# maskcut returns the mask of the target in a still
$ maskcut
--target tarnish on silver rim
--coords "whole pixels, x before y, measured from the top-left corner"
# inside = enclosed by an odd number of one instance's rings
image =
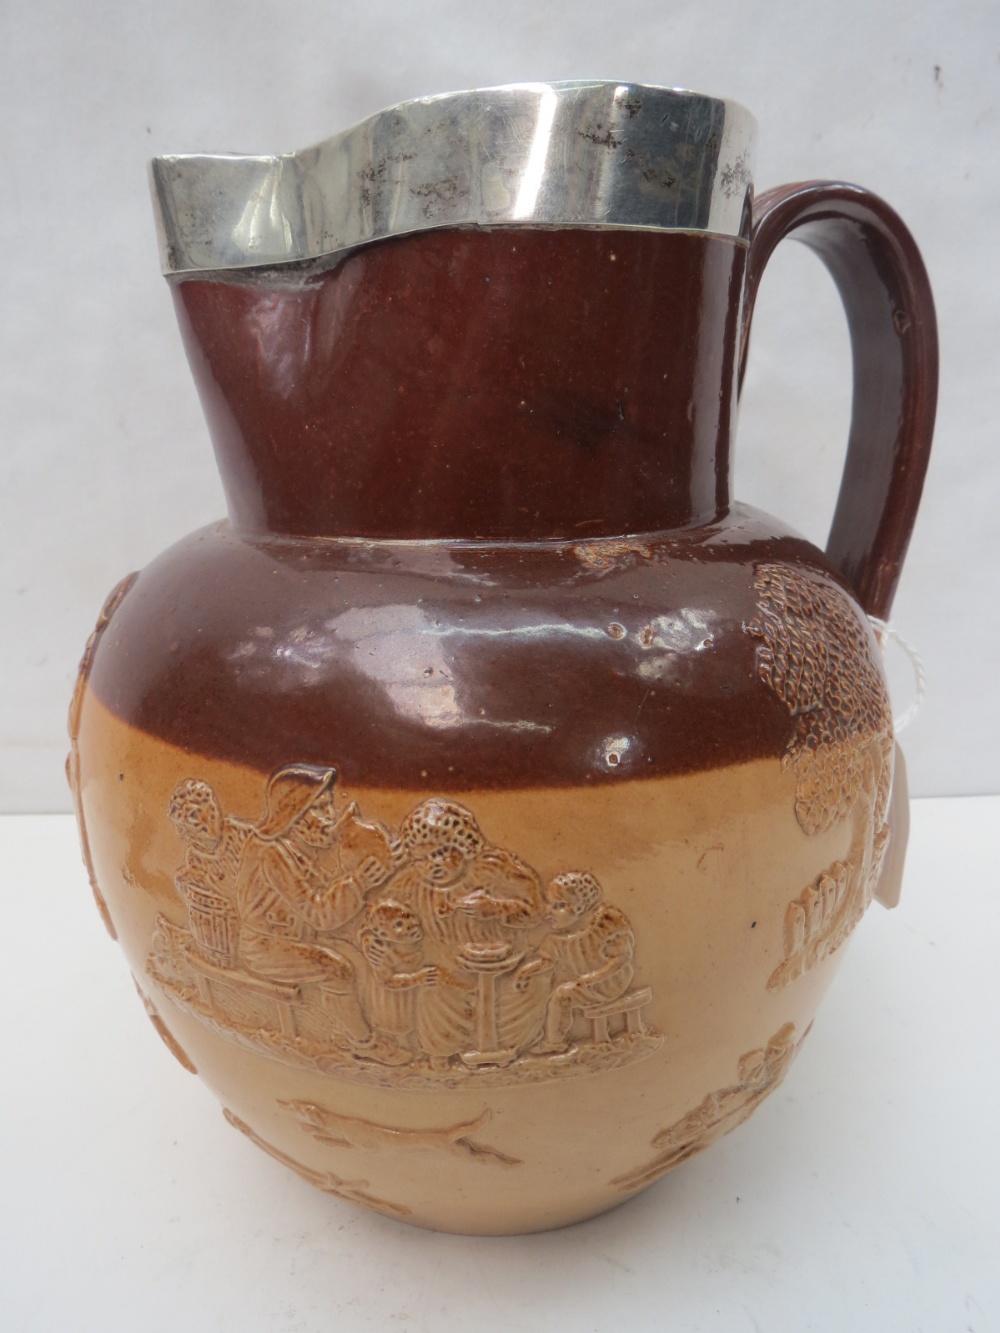
[[[157,157],[150,167],[164,273],[176,274],[329,261],[370,242],[436,228],[511,225],[702,231],[747,240],[755,130],[754,118],[739,104],[683,91],[640,85],[573,81],[523,84],[454,93],[403,103],[313,147],[281,156],[191,155]]]

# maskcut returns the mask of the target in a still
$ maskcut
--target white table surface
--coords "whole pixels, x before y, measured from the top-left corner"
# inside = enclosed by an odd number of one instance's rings
[[[992,1332],[1000,1324],[1000,797],[916,801],[903,900],[893,913],[874,906],[861,925],[799,1058],[785,1083],[740,1130],[615,1212],[560,1232],[496,1240],[426,1233],[320,1194],[229,1129],[208,1090],[180,1069],[149,1027],[119,950],[106,937],[91,901],[69,816],[0,818],[0,892],[6,933],[0,981],[3,1014],[0,1117],[0,1330],[301,1333],[313,1330],[502,1331],[711,1330]]]

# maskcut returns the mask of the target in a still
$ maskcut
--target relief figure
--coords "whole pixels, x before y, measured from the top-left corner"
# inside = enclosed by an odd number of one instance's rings
[[[253,973],[281,984],[316,988],[320,1003],[348,1049],[390,1063],[406,1059],[390,1038],[374,1033],[361,1009],[354,961],[334,940],[334,933],[351,921],[362,908],[365,884],[373,888],[388,871],[391,860],[388,836],[384,838],[383,859],[374,853],[366,857],[360,878],[336,865],[332,876],[328,856],[337,849],[342,821],[329,794],[335,778],[334,770],[301,765],[283,768],[268,782],[264,813],[247,840],[236,881],[236,900],[240,921],[240,957]]]
[[[175,877],[175,886],[186,904],[191,932],[203,951],[223,965],[236,963],[239,934],[239,921],[235,903],[237,879],[243,851],[251,830],[248,823],[224,816],[214,790],[206,782],[191,779],[181,782],[175,789],[168,808],[168,816],[185,849],[183,862]]]
[[[548,886],[546,918],[551,927],[534,958],[521,967],[514,986],[523,989],[534,974],[548,972],[553,985],[546,1004],[543,1035],[533,1049],[540,1052],[563,1053],[569,1049],[574,1012],[603,1014],[627,992],[633,976],[634,937],[629,922],[620,910],[604,902],[601,886],[589,872],[570,872],[554,877]]]
[[[518,967],[524,955],[521,936],[543,918],[537,875],[513,854],[487,844],[472,813],[456,803],[433,798],[418,805],[404,820],[399,833],[405,862],[385,891],[411,908],[425,928],[428,959],[436,966],[429,981],[421,986],[414,1005],[418,1045],[433,1069],[446,1070],[456,1057],[468,1065],[506,1065],[517,1057],[521,1043],[509,1034],[502,1041],[497,1010],[497,981]]]
[[[383,898],[368,904],[357,936],[361,952],[369,967],[368,1010],[370,1020],[377,1029],[392,1037],[401,1047],[415,1054],[416,998],[418,988],[436,986],[440,979],[440,968],[424,961],[424,933],[419,917],[413,909],[393,898]]]

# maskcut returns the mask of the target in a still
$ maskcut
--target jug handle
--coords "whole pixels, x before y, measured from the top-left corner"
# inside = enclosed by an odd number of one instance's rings
[[[805,244],[821,257],[833,278],[845,307],[853,354],[852,416],[845,467],[827,545],[827,556],[852,588],[866,613],[887,620],[913,527],[929,456],[937,398],[938,350],[934,305],[926,270],[913,238],[897,214],[881,198],[858,186],[836,182],[813,181],[782,186],[763,193],[754,200],[738,373],[742,385],[754,301],[765,265],[778,243],[788,235]]]

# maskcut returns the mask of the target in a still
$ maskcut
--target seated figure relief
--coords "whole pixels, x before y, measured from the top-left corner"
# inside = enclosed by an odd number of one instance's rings
[[[268,779],[256,821],[228,816],[208,782],[190,778],[177,785],[168,811],[180,843],[175,884],[186,919],[158,918],[146,971],[173,1000],[221,1033],[281,1060],[391,1086],[450,1085],[469,1078],[492,1084],[616,1066],[650,1053],[661,1041],[642,1018],[652,991],[633,987],[635,940],[630,924],[588,871],[570,871],[552,876],[544,890],[538,873],[512,852],[488,842],[471,811],[455,802],[433,797],[416,805],[395,832],[362,818],[356,803],[337,799],[335,769],[290,764]]]

